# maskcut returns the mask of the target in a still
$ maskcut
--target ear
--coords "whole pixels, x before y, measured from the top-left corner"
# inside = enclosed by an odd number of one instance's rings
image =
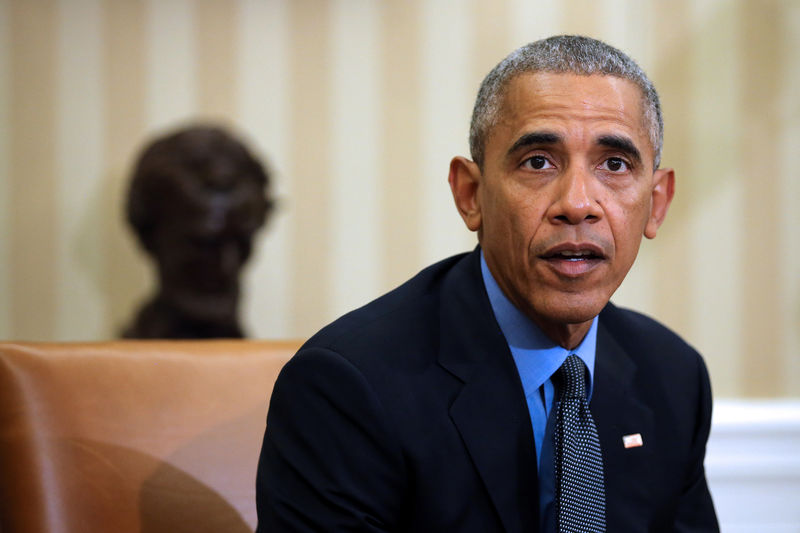
[[[644,233],[645,237],[652,239],[656,237],[657,231],[663,222],[674,195],[675,177],[673,168],[655,170],[652,194],[650,215]]]
[[[451,160],[448,180],[456,206],[467,227],[472,231],[478,231],[481,227],[481,217],[480,202],[478,192],[480,184],[481,173],[477,164],[466,158],[458,156]]]

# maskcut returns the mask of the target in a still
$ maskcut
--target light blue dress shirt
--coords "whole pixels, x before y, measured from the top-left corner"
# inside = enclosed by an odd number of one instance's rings
[[[499,287],[488,267],[481,250],[481,264],[483,279],[493,311],[510,349],[522,382],[532,424],[538,464],[541,464],[542,448],[545,438],[548,417],[552,409],[555,392],[551,377],[563,363],[568,355],[574,353],[582,359],[589,371],[588,399],[591,399],[594,370],[598,317],[594,319],[588,332],[579,346],[571,351],[560,346],[546,336],[537,325],[512,304]]]

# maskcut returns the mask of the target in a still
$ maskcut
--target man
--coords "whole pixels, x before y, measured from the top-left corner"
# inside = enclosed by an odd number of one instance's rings
[[[272,200],[267,191],[269,178],[261,164],[238,139],[220,128],[205,126],[190,126],[160,137],[147,146],[138,160],[130,185],[127,208],[128,220],[143,248],[156,263],[158,278],[158,292],[141,308],[123,335],[129,338],[238,338],[244,335],[237,316],[240,291],[239,275],[250,254],[252,240],[271,212]]]
[[[640,68],[620,51],[585,37],[560,36],[533,43],[513,52],[488,75],[479,90],[470,133],[472,161],[458,156],[451,162],[449,180],[457,208],[469,229],[478,233],[479,249],[431,266],[394,291],[334,322],[309,340],[284,369],[274,388],[258,473],[257,494],[260,531],[406,531],[477,532],[596,531],[621,532],[718,530],[702,463],[710,424],[711,398],[707,372],[700,356],[667,328],[639,314],[617,308],[608,301],[634,262],[642,235],[653,239],[666,214],[674,191],[674,172],[659,167],[663,127],[657,93]]]

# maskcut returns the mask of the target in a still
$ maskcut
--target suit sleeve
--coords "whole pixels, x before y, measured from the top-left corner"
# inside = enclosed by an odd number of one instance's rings
[[[712,407],[712,399],[709,376],[704,363],[698,354],[697,358],[699,391],[698,395],[696,424],[687,471],[686,481],[676,514],[675,531],[681,533],[719,533],[719,528],[715,511],[706,480],[704,465],[706,446],[710,431]]]
[[[382,532],[396,529],[404,492],[404,464],[398,440],[393,436],[381,405],[372,387],[357,368],[336,352],[318,348],[308,348],[300,351],[283,369],[276,383],[270,403],[266,430],[257,473],[256,494],[259,525],[257,531],[262,533],[351,531],[356,532]]]

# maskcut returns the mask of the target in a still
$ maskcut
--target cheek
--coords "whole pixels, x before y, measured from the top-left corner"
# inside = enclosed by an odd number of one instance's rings
[[[648,217],[648,211],[645,206],[634,204],[630,205],[618,205],[613,212],[607,213],[614,240],[617,255],[625,259],[625,263],[632,263],[638,251],[644,232]]]
[[[509,190],[500,207],[502,216],[507,219],[507,225],[512,228],[517,238],[527,241],[533,238],[543,219],[543,214],[546,210],[546,204],[543,200],[544,194],[538,194],[524,187]]]
[[[635,190],[621,191],[615,193],[609,194],[604,204],[604,208],[607,216],[611,219],[612,224],[623,230],[635,233],[634,229],[638,230],[639,235],[643,233],[650,214],[650,196],[643,191]]]
[[[538,231],[541,226],[536,210],[528,207],[508,206],[500,215],[502,218],[501,226],[502,238],[510,249],[509,252],[515,254],[519,254],[521,260],[527,262],[528,254],[538,236]]]

